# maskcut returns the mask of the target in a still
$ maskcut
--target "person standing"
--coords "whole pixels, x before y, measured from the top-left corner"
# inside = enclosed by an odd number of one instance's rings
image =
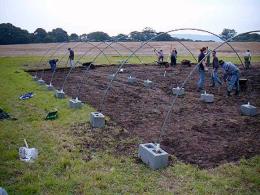
[[[219,78],[218,73],[219,64],[218,57],[216,55],[216,51],[212,51],[213,60],[212,61],[213,68],[212,75],[212,83],[211,87],[215,87],[216,83],[218,85],[222,85],[222,83]]]
[[[158,57],[158,63],[163,62],[164,58],[163,51],[162,48],[160,51],[156,52],[156,50],[154,50],[156,53]]]
[[[224,80],[225,82],[228,81],[227,91],[227,95],[230,96],[233,89],[235,88],[235,95],[239,95],[239,79],[240,75],[239,70],[237,66],[230,62],[225,62],[222,60],[220,60],[219,63],[222,67],[224,71]]]
[[[56,64],[58,61],[58,59],[51,59],[53,60],[49,60],[50,68],[51,66],[51,71],[54,72],[56,68]]]
[[[200,51],[200,53],[198,57],[198,61],[199,65],[198,69],[199,73],[199,80],[197,84],[198,86],[198,90],[200,93],[203,89],[204,91],[205,77],[205,71],[207,71],[208,70],[206,66],[205,57],[206,48],[204,46]]]
[[[176,66],[177,54],[177,50],[174,48],[171,53],[170,55],[171,61],[171,66]]]
[[[69,57],[70,67],[74,67],[74,51],[70,48],[68,48],[69,52]]]
[[[245,62],[244,62],[247,70],[248,69],[249,69],[251,65],[251,54],[250,50],[247,50],[244,57]]]

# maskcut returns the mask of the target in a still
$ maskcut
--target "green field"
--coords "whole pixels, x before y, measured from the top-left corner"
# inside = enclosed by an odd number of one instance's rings
[[[68,108],[68,99],[60,100],[55,99],[52,93],[41,87],[31,80],[31,76],[22,69],[31,68],[39,61],[40,57],[1,57],[0,62],[0,107],[19,120],[0,120],[0,186],[5,188],[9,194],[174,194],[260,194],[260,155],[247,160],[243,159],[239,162],[226,164],[213,169],[203,170],[195,166],[180,162],[172,155],[173,164],[165,169],[156,171],[152,171],[142,163],[136,163],[135,159],[127,156],[120,156],[113,154],[113,150],[105,149],[94,152],[83,146],[82,140],[71,132],[71,126],[79,123],[88,125],[89,113],[94,110],[91,106],[85,104],[81,110],[72,110]],[[30,146],[39,149],[39,157],[35,163],[29,164],[20,161],[18,157],[18,149],[22,146],[24,137]],[[59,118],[54,121],[47,121],[43,120],[47,112],[57,108],[59,112]],[[21,94],[32,90],[36,95],[31,99],[23,101],[17,99]],[[143,56],[143,61],[150,62],[155,59]],[[252,59],[260,63],[260,55]],[[91,153],[91,159],[86,162],[85,158]],[[104,63],[105,58],[101,57],[99,63]],[[116,62],[120,57],[111,57]],[[88,131],[83,135],[88,137]],[[92,58],[85,58],[86,62]],[[230,59],[232,62],[235,58]]]

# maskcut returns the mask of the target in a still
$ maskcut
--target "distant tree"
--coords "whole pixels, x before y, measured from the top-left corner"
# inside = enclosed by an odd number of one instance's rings
[[[27,30],[23,30],[20,28],[16,27],[9,23],[4,23],[0,24],[0,44],[4,45],[7,44],[21,44],[28,43],[32,42],[32,36]]]
[[[145,27],[142,32],[144,41],[146,41],[156,36],[157,34],[155,30],[149,27]]]
[[[130,41],[130,37],[128,37],[128,35],[123,34],[119,34],[117,35],[112,37],[112,39],[118,41],[116,40],[121,41]]]
[[[145,41],[145,38],[142,32],[134,31],[130,33],[130,39],[134,41]]]
[[[87,37],[89,41],[96,41],[98,42],[103,41],[107,41],[111,39],[111,37],[106,33],[99,31],[95,32],[94,32],[87,34]]]
[[[249,42],[253,42],[257,41],[255,42],[260,42],[260,35],[256,33],[250,33],[252,34],[248,34],[240,35],[234,39],[234,41]]]
[[[162,34],[163,32],[160,32],[155,35],[157,35],[161,34],[161,35],[155,38],[154,40],[157,41],[172,41],[175,39],[173,38],[172,38],[170,34],[166,33]]]
[[[79,38],[81,41],[87,41],[87,34],[83,33],[85,34],[80,35]]]
[[[227,40],[235,36],[237,33],[234,29],[225,29],[227,28],[223,29],[222,34],[221,32],[220,36],[223,40]]]
[[[61,28],[57,28],[55,29],[54,29],[50,32],[47,34],[51,37],[50,38],[55,40],[55,42],[65,42],[69,40],[67,32],[65,31]]]
[[[78,41],[79,40],[79,36],[75,33],[73,33],[69,36],[69,40],[72,41]]]
[[[47,33],[44,29],[40,28],[38,28],[34,31],[33,36],[33,41],[37,43],[39,43],[46,42],[46,38],[48,34]]]

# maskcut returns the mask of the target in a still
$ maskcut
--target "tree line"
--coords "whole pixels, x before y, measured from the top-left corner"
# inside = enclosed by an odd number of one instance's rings
[[[71,42],[80,41],[94,41],[96,42],[117,40],[126,42],[131,41],[146,41],[162,33],[163,32],[157,32],[151,28],[147,27],[142,30],[141,32],[137,31],[132,31],[129,35],[123,34],[119,34],[115,36],[110,36],[106,33],[101,31],[93,32],[86,34],[79,35],[75,33],[69,35],[66,31],[61,28],[56,28],[49,32],[42,28],[37,28],[33,33],[29,33],[28,31],[15,26],[9,23],[2,23],[0,26],[0,45],[15,44],[40,43],[66,42],[71,41]],[[174,37],[167,33],[162,35],[155,38],[154,41],[194,41],[190,39],[181,39]],[[234,41],[260,41],[260,35],[255,33],[254,34],[242,35],[236,38]],[[224,29],[220,36],[225,40],[237,34],[234,29]]]

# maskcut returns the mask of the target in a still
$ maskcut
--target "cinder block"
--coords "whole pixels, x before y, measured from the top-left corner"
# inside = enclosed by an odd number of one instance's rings
[[[144,86],[148,88],[152,87],[153,86],[153,82],[147,79],[147,80],[144,81]]]
[[[135,77],[129,76],[128,78],[128,82],[129,84],[133,84],[136,83],[136,78]]]
[[[35,81],[39,80],[37,79],[39,78],[35,75],[31,77],[33,78],[32,79]]]
[[[212,94],[207,94],[206,92],[202,94],[201,95],[200,100],[206,103],[210,103],[214,102],[214,95]]]
[[[248,104],[241,105],[240,110],[242,115],[251,116],[255,116],[257,114],[257,110],[255,106],[250,105],[249,101]]]
[[[180,96],[184,95],[185,91],[184,88],[176,87],[178,88],[173,88],[172,91],[174,95],[180,94],[178,95]]]
[[[51,84],[47,85],[46,86],[49,91],[50,91],[54,90],[54,86]]]
[[[92,127],[97,128],[101,128],[105,126],[105,118],[103,114],[99,112],[91,112],[90,117],[90,122],[92,126]]]
[[[63,90],[56,90],[55,93],[55,97],[61,99],[63,99],[65,96],[65,94]]]
[[[109,75],[108,76],[109,81],[110,80],[115,79],[115,74],[111,74]]]
[[[78,98],[74,99],[69,100],[69,107],[73,109],[80,109],[82,107],[82,103],[79,99],[78,101]]]
[[[141,144],[139,145],[138,156],[140,159],[152,169],[154,170],[166,167],[168,164],[168,160],[169,154],[160,148],[157,150],[156,150],[157,148],[155,144],[151,143],[147,143],[145,144]]]
[[[40,85],[44,85],[45,83],[45,81],[41,79],[37,80],[37,83]]]

